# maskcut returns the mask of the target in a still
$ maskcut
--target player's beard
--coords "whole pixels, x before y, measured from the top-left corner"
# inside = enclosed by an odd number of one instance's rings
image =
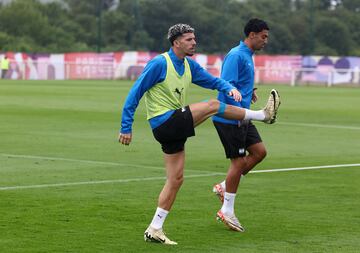
[[[264,49],[267,43],[261,43],[258,48],[257,50],[261,50]]]
[[[190,49],[187,53],[186,51],[186,56],[190,56],[190,57],[194,55],[195,53],[195,47],[194,49]]]

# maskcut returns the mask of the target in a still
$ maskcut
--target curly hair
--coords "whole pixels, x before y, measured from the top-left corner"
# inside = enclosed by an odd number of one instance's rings
[[[185,33],[194,33],[195,31],[195,29],[189,25],[188,24],[184,24],[178,23],[180,24],[176,24],[170,27],[168,31],[168,35],[167,37],[171,44],[172,46],[174,41],[174,40],[178,39],[177,38]]]

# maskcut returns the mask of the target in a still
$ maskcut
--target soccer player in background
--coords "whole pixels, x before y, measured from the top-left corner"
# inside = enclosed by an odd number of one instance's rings
[[[10,62],[7,56],[5,54],[3,58],[1,61],[1,77],[2,79],[6,79],[6,76],[9,69],[10,63]]]
[[[226,180],[215,185],[213,189],[223,203],[221,208],[217,213],[217,218],[225,223],[230,229],[244,233],[244,229],[235,215],[234,209],[234,205],[236,194],[241,178],[245,175],[266,157],[266,149],[256,128],[249,119],[239,120],[231,120],[215,115],[212,119],[221,141],[225,150],[226,158],[230,159],[230,165],[227,173]],[[226,56],[223,62],[221,74],[221,78],[229,82],[240,91],[242,98],[240,102],[230,99],[219,91],[218,100],[224,103],[242,108],[249,109],[251,103],[255,103],[258,98],[254,84],[254,65],[252,57],[255,51],[263,49],[268,42],[269,28],[265,21],[255,18],[248,21],[244,29],[244,32],[246,37],[244,41],[240,41],[239,45],[231,49]]]
[[[185,158],[184,145],[188,137],[195,136],[194,128],[210,117],[216,114],[226,118],[238,120],[255,120],[272,123],[276,115],[278,104],[278,97],[270,96],[268,103],[263,110],[253,111],[225,104],[213,99],[185,106],[189,87],[192,83],[208,89],[216,89],[221,92],[231,100],[240,101],[241,97],[239,92],[229,83],[221,79],[212,76],[190,57],[195,53],[196,42],[193,28],[185,24],[177,24],[169,28],[168,36],[171,46],[169,51],[154,58],[148,63],[128,94],[123,108],[122,115],[121,129],[119,135],[119,142],[125,145],[129,145],[132,139],[132,127],[135,111],[141,98],[145,94],[145,103],[147,111],[147,116],[155,138],[161,145],[164,156],[164,160],[167,179],[158,199],[158,206],[151,222],[144,234],[145,241],[156,242],[173,245],[177,243],[169,239],[164,233],[162,228],[165,220],[175,200],[178,191],[182,184]]]

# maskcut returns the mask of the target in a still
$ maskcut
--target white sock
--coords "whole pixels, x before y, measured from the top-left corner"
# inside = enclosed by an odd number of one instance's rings
[[[265,119],[265,114],[263,110],[253,111],[254,110],[245,109],[245,113],[244,120],[254,120],[261,121]]]
[[[224,201],[221,210],[224,213],[228,215],[230,215],[234,214],[234,205],[235,201],[236,193],[231,193],[225,192],[224,197]]]
[[[224,191],[226,190],[226,181],[225,180],[220,183],[220,184]]]
[[[163,209],[159,207],[156,210],[155,214],[151,223],[150,226],[154,228],[154,229],[158,229],[162,228],[162,227],[167,215],[168,215],[169,211]]]

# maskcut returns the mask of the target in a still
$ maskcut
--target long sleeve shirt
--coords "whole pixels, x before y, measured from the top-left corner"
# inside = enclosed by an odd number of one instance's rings
[[[239,102],[230,99],[223,92],[219,92],[218,96],[218,100],[227,104],[249,109],[251,104],[252,97],[254,84],[254,65],[252,57],[254,52],[243,42],[241,41],[239,45],[231,49],[225,58],[223,62],[221,74],[221,78],[231,83],[235,87],[239,90],[242,96],[242,100]],[[239,121],[225,119],[218,116],[213,116],[213,120],[224,123],[237,125]]]
[[[135,112],[140,100],[146,91],[150,89],[155,85],[165,80],[167,68],[167,64],[164,56],[158,55],[147,64],[139,77],[131,89],[126,99],[122,112],[121,133],[132,133],[132,127]],[[192,83],[208,89],[217,89],[218,91],[227,93],[235,88],[230,83],[218,78],[212,76],[196,62],[191,58],[187,57],[192,75]],[[181,76],[184,74],[184,59],[179,59],[175,54],[171,47],[168,53],[177,73]],[[163,114],[150,119],[149,122],[152,128],[153,129],[165,122],[172,114],[175,110],[171,110]]]

